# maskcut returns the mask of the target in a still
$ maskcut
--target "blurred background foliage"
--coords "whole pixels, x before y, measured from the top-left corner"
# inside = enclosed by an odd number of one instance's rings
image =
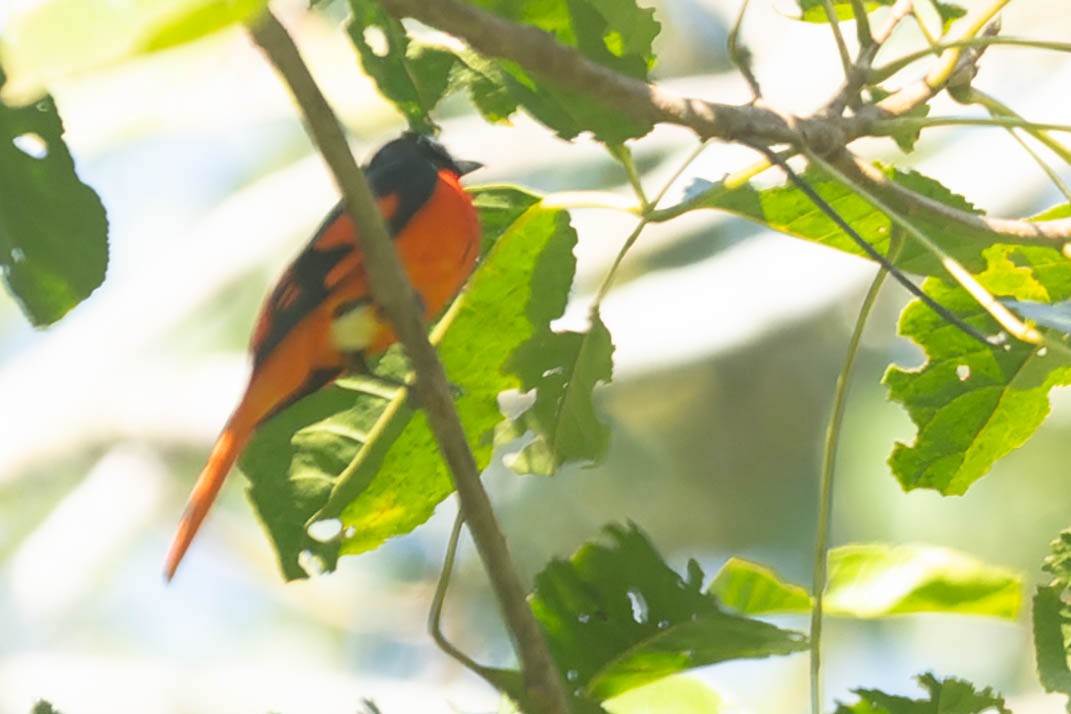
[[[354,712],[365,697],[390,712],[494,711],[496,695],[433,648],[423,624],[455,507],[447,503],[428,525],[371,553],[341,561],[337,574],[283,585],[267,542],[234,478],[176,582],[165,589],[158,571],[170,531],[213,437],[244,384],[245,344],[261,296],[336,198],[283,88],[241,31],[232,28],[197,43],[111,66],[49,78],[81,178],[100,192],[111,224],[111,260],[105,285],[54,329],[35,333],[7,298],[0,308],[0,713],[23,713],[44,696],[65,712]],[[873,266],[709,211],[647,230],[602,311],[617,346],[615,380],[598,395],[614,434],[608,459],[596,468],[567,468],[554,478],[518,477],[498,464],[485,477],[518,560],[529,578],[551,556],[565,556],[611,521],[635,520],[677,567],[693,556],[709,574],[734,554],[770,564],[794,582],[809,581],[821,439],[855,310]],[[881,541],[945,544],[1024,572],[1032,584],[1049,541],[1069,523],[1067,392],[1056,390],[1053,415],[1028,446],[1012,454],[961,498],[902,492],[884,465],[894,438],[911,439],[914,428],[878,382],[887,363],[918,364],[919,352],[893,335],[905,294],[890,286],[870,326],[853,387],[842,448],[834,525],[835,543]],[[1061,700],[1037,693],[1027,626],[977,618],[915,615],[876,623],[830,620],[826,640],[827,698],[847,699],[849,686],[919,694],[910,677],[926,669],[963,676],[1006,692],[1016,712],[1060,711]],[[456,155],[486,163],[474,183],[510,181],[544,191],[597,188],[627,192],[625,176],[595,144],[567,145],[521,115],[509,126],[488,126],[457,96],[442,106],[443,139]],[[928,132],[909,162],[996,215],[1027,215],[1059,199],[1014,141],[1000,131],[950,129]],[[742,30],[770,101],[802,112],[820,105],[837,87],[840,68],[826,27],[787,20],[792,6],[755,1]],[[277,6],[364,156],[402,127],[400,119],[363,76],[343,27],[344,3],[323,3],[311,14],[294,2]],[[662,26],[655,78],[680,91],[732,103],[749,97],[722,52],[737,0],[663,0],[653,3]],[[976,84],[1029,116],[1067,122],[1071,63],[1062,55],[994,47]],[[723,711],[792,713],[806,709],[806,658],[800,656],[716,666],[692,674],[717,690]],[[480,567],[466,542],[446,613],[446,632],[481,660],[503,662],[510,654]],[[579,273],[569,320],[581,320],[595,288],[632,221],[604,211],[577,210]],[[1022,0],[1003,12],[1005,33],[1060,40],[1071,27],[1071,6]],[[662,127],[634,147],[646,181],[660,186],[694,145],[683,129]],[[714,145],[680,179],[677,194],[695,177],[714,179],[753,160],[744,149]],[[12,42],[24,4],[0,5],[0,37]],[[894,156],[891,143],[873,143],[872,157]],[[906,32],[893,46],[919,43]]]

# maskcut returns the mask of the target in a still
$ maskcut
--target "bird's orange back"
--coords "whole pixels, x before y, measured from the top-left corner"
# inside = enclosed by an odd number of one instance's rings
[[[246,391],[223,430],[195,487],[165,563],[165,575],[170,579],[227,475],[258,425],[298,399],[323,387],[347,368],[362,363],[365,355],[380,353],[397,340],[371,295],[359,235],[351,218],[338,206],[329,214],[306,247],[288,267],[262,306],[251,340],[253,368]],[[454,161],[438,143],[427,137],[408,133],[380,149],[365,170],[410,281],[423,302],[425,320],[439,313],[463,285],[475,266],[479,254],[480,228],[472,202],[459,183],[460,176],[479,165]]]

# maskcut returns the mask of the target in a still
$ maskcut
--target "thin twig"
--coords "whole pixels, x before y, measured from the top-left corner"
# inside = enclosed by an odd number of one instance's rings
[[[860,49],[852,70],[846,78],[843,86],[823,112],[827,116],[839,116],[847,106],[858,107],[860,91],[867,81],[872,64],[878,52],[891,35],[895,28],[911,10],[914,0],[898,0],[893,6],[878,32],[871,37],[868,23],[866,33],[866,42],[860,41]],[[858,18],[859,9],[853,4],[853,10]],[[866,17],[865,8],[861,17]]]
[[[872,35],[867,11],[863,0],[851,0],[851,5],[853,14],[856,24],[857,38],[860,48],[860,53],[868,51],[869,46],[874,43],[874,38]]]
[[[913,63],[932,56],[937,53],[948,49],[999,46],[1008,46],[1060,52],[1071,53],[1071,42],[1046,41],[1002,36],[982,36],[946,42],[938,42],[929,48],[909,53],[871,71],[867,81],[873,84],[879,83],[891,77]]]
[[[824,594],[827,578],[827,557],[831,537],[836,458],[847,402],[850,380],[865,326],[888,272],[883,266],[879,268],[861,304],[842,367],[836,382],[833,405],[824,444],[820,480],[819,504],[812,585],[813,603],[810,632],[810,666],[811,714],[821,714],[822,692],[821,669],[821,648],[824,608]],[[899,230],[894,228],[886,257],[893,264],[903,243]]]
[[[395,329],[417,375],[417,391],[429,423],[452,474],[465,517],[516,646],[529,698],[542,713],[568,714],[568,700],[559,675],[526,598],[526,590],[515,567],[493,513],[453,403],[449,385],[422,322],[416,298],[393,247],[368,183],[351,155],[340,124],[309,73],[287,31],[269,11],[249,26],[253,37],[291,89],[305,119],[307,129],[323,155],[343,195],[344,204],[360,230],[373,296]]]
[[[460,511],[456,515],[448,542],[443,564],[441,568],[439,578],[429,611],[428,626],[429,633],[440,649],[468,669],[484,678],[486,669],[450,642],[441,630],[441,618],[464,523],[464,519]]]
[[[1011,117],[1022,120],[1023,118],[1013,110],[986,93],[969,86],[958,89],[950,94],[956,101],[966,105],[975,104],[983,107],[994,117]],[[1014,128],[1008,127],[1007,132],[1034,161],[1069,202],[1071,202],[1071,191],[1058,174],[1031,146]],[[1066,163],[1071,164],[1071,152],[1047,132],[1027,124],[1021,129],[1055,153]]]
[[[762,96],[761,88],[752,68],[752,56],[748,47],[739,41],[741,31],[744,18],[749,5],[749,0],[743,0],[733,25],[728,35],[727,42],[727,51],[729,59],[742,75],[748,84],[754,101]]]
[[[848,48],[842,33],[832,0],[822,0],[822,5],[832,32],[846,79],[851,73],[852,69],[852,65]]]

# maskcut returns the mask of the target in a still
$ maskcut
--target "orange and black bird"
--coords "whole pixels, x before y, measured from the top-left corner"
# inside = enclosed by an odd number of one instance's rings
[[[302,252],[290,264],[262,306],[251,341],[252,371],[246,390],[218,438],[190,496],[165,562],[165,577],[170,581],[233,465],[258,426],[289,405],[324,386],[344,372],[365,369],[364,356],[380,353],[397,340],[372,298],[360,238],[352,220],[340,204],[332,210]],[[409,132],[381,147],[364,169],[407,275],[421,299],[427,320],[438,313],[456,295],[476,265],[480,244],[480,226],[471,200],[459,183],[460,176],[480,167],[480,163],[454,160],[440,143],[425,135]]]

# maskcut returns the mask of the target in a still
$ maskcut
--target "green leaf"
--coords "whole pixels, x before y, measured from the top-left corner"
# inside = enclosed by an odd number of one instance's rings
[[[970,556],[954,550],[934,546],[912,544],[895,546],[869,544],[844,546],[830,550],[829,573],[824,607],[828,614],[862,618],[871,618],[899,614],[931,612],[983,615],[1012,619],[1018,615],[1022,598],[1022,577],[1013,571],[985,564]]]
[[[630,690],[605,702],[604,708],[612,714],[717,714],[724,709],[722,699],[715,691],[699,680],[688,676],[671,676],[654,681],[647,685]]]
[[[939,0],[934,0],[934,5],[942,21],[943,30],[947,32],[952,23],[959,18],[964,17],[967,13],[966,9],[953,3],[942,2]]]
[[[715,598],[702,591],[702,572],[694,561],[689,564],[687,579],[672,571],[636,526],[606,528],[609,545],[586,544],[567,561],[553,560],[537,577],[531,605],[546,634],[551,652],[568,682],[596,702],[687,669],[734,659],[787,654],[804,650],[807,646],[804,635],[723,611]]]
[[[989,711],[998,714],[1011,714],[1002,697],[988,687],[979,691],[968,681],[951,677],[939,680],[929,672],[917,678],[923,689],[927,690],[929,696],[925,699],[915,699],[889,694],[873,689],[854,689],[854,693],[859,697],[859,701],[851,705],[839,703],[835,714],[982,714]]]
[[[56,709],[46,700],[38,700],[34,705],[31,714],[60,714],[60,712]]]
[[[575,461],[598,462],[604,457],[609,444],[610,428],[597,417],[592,394],[598,383],[611,381],[613,344],[610,335],[598,314],[593,314],[591,328],[586,332],[553,332],[543,315],[532,315],[533,324],[547,324],[516,350],[505,368],[521,377],[523,390],[536,392],[534,403],[519,416],[500,425],[496,435],[496,443],[511,439],[530,431],[536,437],[507,463],[518,473],[552,475],[563,463]],[[553,305],[551,314],[561,314],[565,307]],[[563,291],[554,293],[564,296],[568,291]],[[547,281],[555,279],[548,274]]]
[[[155,52],[195,41],[232,25],[245,23],[259,15],[267,7],[267,0],[187,0],[181,3],[170,3],[176,7],[171,13],[149,27],[144,38],[138,45],[139,50],[145,52]]]
[[[708,593],[716,597],[724,604],[744,614],[804,613],[810,611],[812,605],[810,596],[805,588],[782,580],[774,571],[764,566],[742,559],[733,557],[721,568],[708,589]]]
[[[411,41],[401,23],[389,15],[376,0],[350,0],[352,16],[347,29],[361,59],[365,72],[376,81],[381,93],[394,104],[407,120],[411,129],[423,133],[431,133],[437,128],[429,114],[448,91],[451,72],[460,60],[450,51]]]
[[[1016,617],[1021,605],[1021,577],[1013,571],[985,564],[966,554],[946,548],[916,544],[893,546],[882,544],[854,544],[831,549],[828,556],[828,575],[823,608],[826,615],[856,618],[870,618],[928,612],[982,615],[1012,619]],[[760,565],[733,558],[719,571],[708,591],[723,603],[745,614],[806,613],[811,610],[811,600],[805,588],[784,581],[772,571]]]
[[[13,12],[5,26],[1,52],[15,86],[7,90],[22,101],[31,101],[42,95],[49,84],[64,77],[109,66],[132,57],[196,40],[232,24],[245,22],[258,14],[267,5],[266,0],[142,0],[138,2],[115,2],[111,0],[46,0],[28,4],[26,10]]]
[[[1046,558],[1042,567],[1053,576],[1049,583],[1038,587],[1033,600],[1033,630],[1037,669],[1040,682],[1046,691],[1069,695],[1068,707],[1071,711],[1071,609],[1066,598],[1071,585],[1071,529],[1062,532],[1051,544],[1051,555]]]
[[[780,232],[808,240],[859,256],[866,256],[861,248],[814,204],[804,193],[791,184],[757,189],[752,183],[730,189],[723,183],[698,180],[686,192],[686,205],[690,208],[708,208],[726,211],[758,222]],[[913,223],[944,250],[970,270],[981,270],[985,264],[981,252],[984,247],[1006,240],[1001,236],[981,228],[953,225],[939,212],[922,204],[906,203],[902,196],[878,189],[879,197],[893,208],[910,216]],[[867,241],[881,252],[887,254],[892,222],[852,189],[828,177],[818,169],[810,168],[800,176]],[[882,170],[890,180],[924,197],[961,211],[979,213],[975,207],[934,180],[917,173],[888,168]],[[895,263],[904,271],[928,275],[945,275],[944,268],[931,252],[913,240],[907,240]]]
[[[446,92],[466,88],[478,110],[490,121],[503,122],[520,107],[568,140],[587,130],[600,140],[612,144],[642,136],[651,130],[653,124],[625,117],[591,99],[587,93],[564,89],[510,61],[488,59],[468,50],[442,47],[424,50],[435,57],[421,68],[414,65],[410,41],[402,25],[388,16],[371,0],[350,0],[355,13],[351,34],[369,74],[375,78],[383,92],[409,118],[424,117]],[[593,61],[627,76],[646,80],[655,58],[651,44],[661,28],[651,9],[639,7],[634,0],[548,0],[538,3],[519,3],[508,0],[482,0],[476,4],[511,21],[540,28]],[[365,27],[377,27],[386,47],[374,52]]]
[[[304,577],[299,559],[304,551],[319,558],[321,567],[332,569],[339,553],[356,553],[375,548],[387,538],[411,531],[430,517],[436,505],[452,493],[454,487],[423,414],[410,408],[403,393],[388,402],[355,395],[335,386],[304,400],[263,426],[240,463],[252,482],[251,497],[275,544],[286,578]],[[566,212],[543,208],[535,196],[511,187],[474,191],[487,251],[467,288],[436,327],[439,355],[450,379],[458,388],[457,410],[481,470],[491,459],[494,429],[502,418],[497,399],[502,391],[521,388],[521,379],[502,367],[534,335],[544,336],[548,322],[561,316],[576,262],[571,253],[576,237]],[[341,533],[324,544],[306,532],[310,523],[339,518]]]
[[[1026,442],[1051,410],[1047,394],[1055,386],[1071,383],[1071,362],[1059,355],[1016,342],[1001,350],[984,346],[950,325],[918,301],[911,302],[901,315],[900,332],[922,346],[928,360],[920,368],[908,370],[893,365],[883,379],[889,390],[889,398],[903,404],[919,430],[912,444],[897,443],[888,462],[904,489],[932,488],[946,495],[963,493],[989,470],[995,461]],[[980,282],[995,295],[1045,302],[1065,299],[1071,289],[1071,264],[1055,249],[1005,246],[994,246],[984,251],[989,267],[977,276]],[[992,320],[964,290],[939,279],[928,279],[923,287],[932,298],[984,332],[994,330]]]
[[[801,11],[800,19],[807,22],[822,23],[828,22],[823,0],[797,0]],[[832,4],[838,21],[855,19],[851,0],[833,0]],[[879,8],[893,5],[896,0],[865,0],[864,6],[868,15]]]
[[[14,107],[0,102],[0,269],[5,283],[32,324],[39,327],[54,323],[93,292],[103,282],[108,260],[107,221],[103,205],[95,192],[78,179],[71,156],[63,139],[64,127],[53,100],[46,96],[29,107]],[[0,90],[7,78],[0,68]]]

